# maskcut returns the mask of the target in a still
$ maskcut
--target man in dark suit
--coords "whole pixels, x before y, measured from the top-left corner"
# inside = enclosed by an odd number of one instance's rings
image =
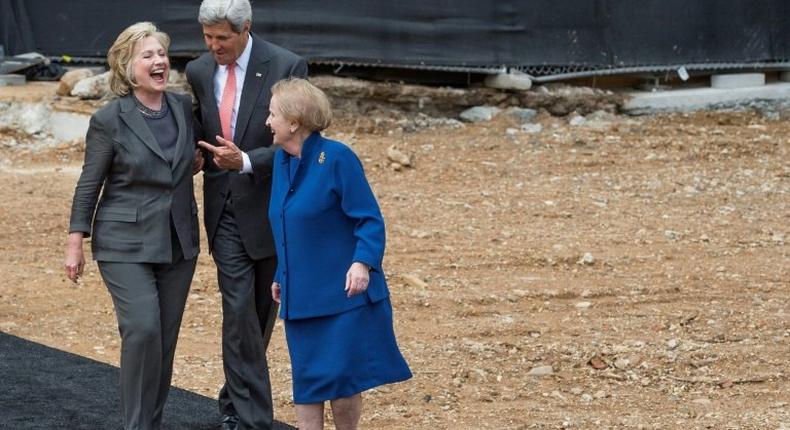
[[[186,76],[198,101],[197,117],[201,126],[206,160],[204,171],[204,218],[210,249],[218,269],[218,281],[223,300],[223,362],[226,381],[220,392],[219,401],[223,429],[254,430],[270,429],[273,423],[273,409],[266,352],[277,312],[277,304],[272,300],[270,289],[276,267],[276,254],[267,214],[271,188],[272,161],[274,152],[271,131],[265,126],[271,94],[269,89],[276,81],[292,76],[306,77],[307,65],[304,59],[251,33],[251,7],[248,0],[203,0],[198,19],[202,26],[205,41],[209,52],[187,64]]]

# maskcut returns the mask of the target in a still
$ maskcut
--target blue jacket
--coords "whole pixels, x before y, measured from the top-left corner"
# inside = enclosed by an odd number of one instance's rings
[[[326,139],[316,132],[304,142],[301,157],[292,182],[290,174],[291,155],[280,149],[276,152],[273,165],[273,181],[269,213],[279,264],[274,279],[281,285],[281,300],[280,317],[287,320],[309,318],[336,314],[386,298],[389,294],[382,267],[385,244],[385,227],[379,207],[367,181],[360,161],[350,148],[339,142]],[[369,284],[366,292],[348,298],[345,291],[346,273],[353,262],[361,262],[371,267]]]

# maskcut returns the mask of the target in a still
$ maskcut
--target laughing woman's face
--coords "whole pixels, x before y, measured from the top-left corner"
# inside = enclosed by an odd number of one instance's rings
[[[134,81],[138,86],[135,91],[149,92],[152,93],[165,91],[168,79],[170,65],[166,50],[156,38],[149,36],[139,41],[134,48],[133,57],[132,75]]]
[[[270,103],[270,113],[266,121],[266,125],[270,128],[273,136],[273,143],[276,145],[282,145],[289,140],[292,136],[291,128],[294,126],[294,122],[286,119],[282,114],[279,107],[279,101],[277,96],[272,96]]]

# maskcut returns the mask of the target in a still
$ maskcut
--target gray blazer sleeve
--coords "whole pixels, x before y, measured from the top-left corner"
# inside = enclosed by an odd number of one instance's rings
[[[89,128],[86,135],[86,142],[85,157],[81,175],[76,186],[72,204],[69,232],[83,232],[85,238],[90,236],[92,222],[99,194],[110,169],[114,154],[112,141],[105,128],[94,115],[90,121]]]

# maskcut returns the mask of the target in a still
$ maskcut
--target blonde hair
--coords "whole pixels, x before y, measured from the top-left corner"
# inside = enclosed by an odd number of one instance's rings
[[[140,22],[127,27],[117,38],[109,50],[107,57],[107,61],[110,67],[110,74],[109,83],[111,91],[119,96],[123,96],[127,94],[134,88],[138,86],[134,79],[132,71],[133,61],[133,55],[136,44],[147,37],[154,37],[164,48],[167,53],[170,43],[170,38],[166,33],[159,31],[157,27],[151,22]]]
[[[272,95],[278,97],[280,112],[286,119],[297,122],[311,131],[322,131],[330,126],[333,117],[331,105],[325,93],[320,89],[305,79],[292,77],[278,82],[271,89]]]

